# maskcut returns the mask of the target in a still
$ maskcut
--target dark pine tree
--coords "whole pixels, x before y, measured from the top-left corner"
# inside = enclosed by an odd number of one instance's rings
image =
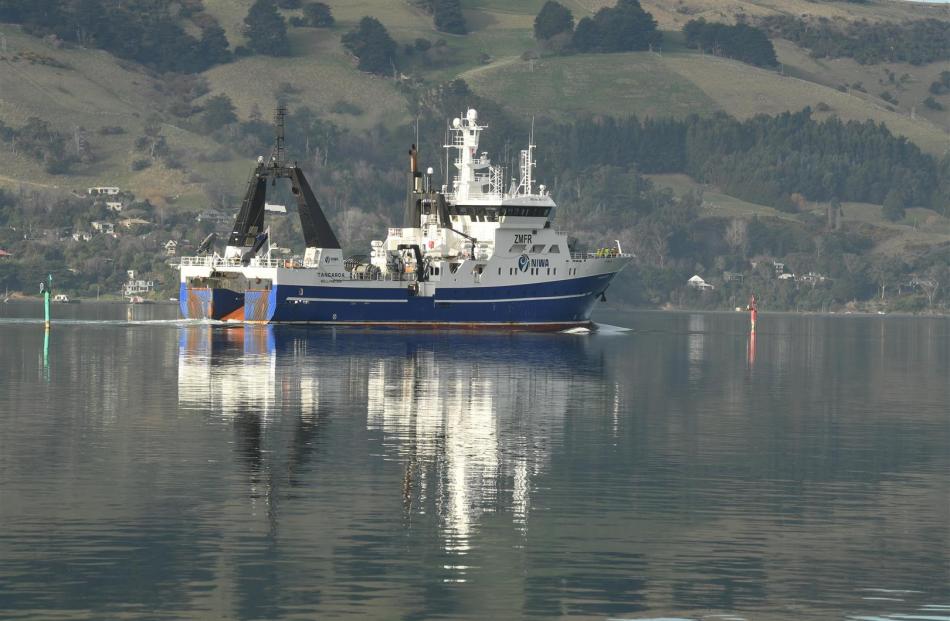
[[[213,24],[203,28],[201,38],[198,44],[198,56],[206,66],[206,68],[217,64],[228,63],[231,59],[231,54],[228,48],[229,44],[224,29],[217,24]]]
[[[651,14],[643,10],[638,0],[618,0],[617,5],[612,9],[602,9],[594,16],[601,38],[601,46],[605,52],[615,52],[644,50],[660,42],[660,35],[657,29],[657,25]]]
[[[683,28],[687,46],[738,60],[758,66],[775,67],[778,63],[774,47],[764,30],[744,24],[730,25],[718,23],[709,23],[702,19],[689,21]]]
[[[572,44],[575,49],[580,52],[596,52],[599,44],[599,35],[597,27],[593,19],[589,17],[584,17],[578,23],[574,31],[572,39]]]
[[[573,36],[573,45],[579,52],[617,52],[645,50],[660,43],[662,39],[652,15],[643,10],[638,0],[618,0],[617,6],[601,8],[592,18],[584,18],[578,24]]]
[[[396,43],[390,36],[384,25],[375,18],[366,16],[362,18],[357,28],[347,33],[342,39],[343,46],[357,57],[359,70],[382,75],[390,74],[395,66]]]
[[[905,214],[905,198],[902,192],[895,187],[888,192],[883,203],[882,215],[889,221],[895,222],[903,218]]]
[[[437,30],[452,34],[458,34],[462,35],[468,32],[464,16],[462,12],[460,0],[434,0],[433,11],[434,24]]]
[[[534,34],[536,39],[541,40],[547,40],[559,34],[572,31],[574,27],[574,18],[570,10],[554,0],[548,0],[539,12],[534,21]]]
[[[225,94],[220,94],[211,97],[206,101],[201,119],[202,126],[206,132],[210,132],[230,124],[237,122],[237,117],[235,113],[235,108],[230,98]]]
[[[335,22],[331,9],[328,5],[322,2],[312,2],[304,5],[303,10],[304,15],[310,26],[318,28],[321,27],[332,27]]]
[[[290,52],[289,43],[287,37],[287,28],[285,20],[279,13],[273,0],[255,0],[243,22],[247,25],[248,47],[258,53],[273,56],[287,56]]]

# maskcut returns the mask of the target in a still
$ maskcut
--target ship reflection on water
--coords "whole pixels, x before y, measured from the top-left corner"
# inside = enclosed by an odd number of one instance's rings
[[[399,497],[407,530],[428,519],[436,522],[444,553],[464,556],[484,514],[509,513],[515,536],[526,536],[534,484],[549,465],[552,445],[559,445],[569,404],[582,400],[616,405],[615,385],[591,380],[604,373],[589,340],[566,335],[433,333],[401,331],[312,330],[283,326],[229,328],[199,325],[179,328],[178,399],[181,409],[204,411],[234,426],[236,458],[248,468],[252,500],[266,499],[271,528],[275,528],[280,484],[308,485],[302,477],[311,453],[317,450],[319,428],[337,418],[365,417],[364,438],[353,437],[353,450],[366,450],[373,459],[398,466],[399,482],[384,493]],[[464,580],[465,564],[455,565],[459,580]]]
[[[467,619],[947,619],[950,600],[950,414],[950,324],[943,318],[765,316],[752,343],[746,315],[646,312],[620,316],[633,332],[588,335],[426,332],[105,321],[90,307],[91,322],[61,322],[49,332],[49,375],[44,374],[44,331],[35,323],[0,322],[0,618]]]

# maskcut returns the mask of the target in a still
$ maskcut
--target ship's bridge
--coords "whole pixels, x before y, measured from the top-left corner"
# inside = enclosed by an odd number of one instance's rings
[[[453,163],[457,171],[450,186],[444,186],[443,191],[449,204],[449,215],[454,225],[469,227],[481,237],[497,228],[547,228],[554,217],[556,205],[543,184],[535,188],[533,173],[536,163],[533,158],[534,144],[531,139],[526,150],[520,151],[519,164],[520,178],[505,191],[505,172],[502,166],[492,164],[486,151],[478,154],[480,134],[488,125],[479,125],[477,110],[469,109],[464,116],[453,119],[450,144],[445,145],[450,157],[454,151]]]

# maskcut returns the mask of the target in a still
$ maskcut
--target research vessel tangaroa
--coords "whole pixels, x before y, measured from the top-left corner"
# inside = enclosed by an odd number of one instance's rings
[[[446,149],[456,169],[452,183],[433,188],[432,169],[420,171],[415,145],[410,151],[409,187],[403,227],[389,229],[385,240],[373,241],[370,256],[344,258],[341,246],[300,167],[284,162],[283,110],[277,110],[277,142],[269,160],[259,157],[223,255],[214,252],[211,235],[200,245],[197,256],[180,258],[180,311],[185,318],[268,323],[289,323],[559,329],[590,325],[590,315],[597,300],[602,298],[612,279],[631,259],[617,243],[594,252],[575,252],[568,234],[553,227],[556,205],[545,185],[535,185],[533,139],[519,155],[518,178],[505,187],[505,170],[479,151],[479,137],[488,126],[480,124],[476,109],[452,120]],[[296,201],[306,248],[302,257],[284,258],[271,251],[264,220],[267,185],[288,178]]]

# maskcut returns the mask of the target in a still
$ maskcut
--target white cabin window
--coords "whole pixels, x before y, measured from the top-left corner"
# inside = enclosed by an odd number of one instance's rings
[[[530,252],[535,254],[543,252],[545,245],[543,244],[533,244]]]
[[[525,248],[525,244],[513,244],[510,249],[509,252],[514,253],[521,253],[523,252]]]
[[[559,246],[556,244],[549,246],[548,252],[551,253],[559,253]]]

